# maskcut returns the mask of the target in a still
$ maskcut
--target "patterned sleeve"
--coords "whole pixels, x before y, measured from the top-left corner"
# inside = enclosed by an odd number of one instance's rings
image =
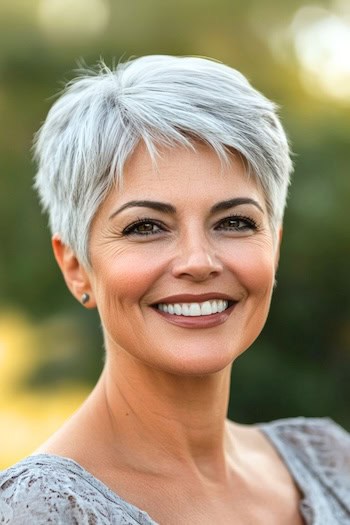
[[[313,467],[326,486],[345,503],[350,512],[350,435],[340,426],[332,420],[327,418],[315,419],[310,429],[308,453],[311,457]]]
[[[276,430],[281,440],[294,450],[295,456],[301,460],[307,470],[312,473],[315,479],[318,479],[332,497],[350,518],[350,434],[332,420],[328,418],[305,418],[301,417],[288,420],[281,420],[275,423]]]
[[[24,525],[28,524],[43,525],[51,524],[58,525],[89,525],[134,524],[138,523],[121,508],[113,504],[113,512],[106,501],[96,495],[96,491],[86,483],[81,484],[79,479],[60,469],[46,468],[42,466],[35,468],[30,468],[15,466],[0,474],[0,525]]]

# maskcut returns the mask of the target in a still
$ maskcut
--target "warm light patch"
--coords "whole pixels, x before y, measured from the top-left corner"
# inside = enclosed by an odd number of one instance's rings
[[[109,6],[106,0],[41,0],[38,13],[39,21],[41,27],[50,39],[64,42],[68,37],[68,41],[79,40],[98,35],[104,30],[108,22],[109,16]]]
[[[0,316],[0,426],[1,430],[0,439],[0,470],[19,460],[32,452],[56,430],[84,400],[88,394],[88,387],[78,384],[67,384],[51,390],[39,391],[33,391],[27,386],[25,380],[28,376],[39,364],[40,356],[38,343],[42,337],[43,331],[42,327],[33,323],[22,313],[14,311],[1,311]]]
[[[88,390],[78,385],[74,386],[67,386],[53,392],[32,394],[27,392],[15,397],[5,397],[0,403],[0,427],[2,431],[0,439],[0,470],[7,467],[30,454],[62,425],[62,424],[84,400],[88,394]]]
[[[35,347],[35,334],[33,328],[25,317],[21,314],[17,312],[2,312],[0,315],[0,357],[1,373],[0,392],[15,390],[18,386],[22,379],[35,364],[35,356],[33,350]]]
[[[291,26],[296,54],[302,69],[302,79],[307,88],[313,92],[319,88],[327,95],[350,103],[350,18],[336,11],[331,11],[311,6],[300,9],[295,16]]]

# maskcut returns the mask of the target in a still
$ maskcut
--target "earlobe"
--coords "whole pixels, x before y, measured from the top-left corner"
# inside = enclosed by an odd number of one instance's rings
[[[66,283],[73,296],[87,308],[94,308],[96,305],[89,275],[85,268],[80,262],[71,248],[63,243],[60,238],[56,233],[52,238],[52,244],[54,255],[63,275]]]

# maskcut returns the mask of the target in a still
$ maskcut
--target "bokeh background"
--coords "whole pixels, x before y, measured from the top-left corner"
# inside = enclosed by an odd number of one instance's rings
[[[30,453],[72,413],[93,386],[103,366],[102,338],[96,313],[85,310],[70,297],[52,257],[46,218],[41,213],[31,185],[35,169],[31,160],[32,134],[38,129],[63,81],[71,78],[80,58],[91,66],[102,56],[108,63],[143,54],[192,54],[213,57],[241,70],[255,86],[281,106],[281,115],[295,152],[295,174],[286,216],[283,246],[277,286],[269,320],[259,340],[234,365],[230,415],[240,422],[252,422],[290,416],[330,416],[350,430],[350,271],[350,169],[350,1],[237,0],[1,0],[0,13],[0,469]]]

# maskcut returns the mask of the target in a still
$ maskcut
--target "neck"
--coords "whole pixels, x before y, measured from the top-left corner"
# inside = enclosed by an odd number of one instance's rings
[[[127,364],[119,363],[120,355],[115,362],[108,361],[100,380],[89,401],[94,405],[90,412],[104,436],[108,435],[109,444],[119,455],[133,457],[137,465],[143,464],[147,469],[147,464],[160,464],[163,457],[163,464],[173,469],[174,463],[191,467],[204,473],[224,471],[228,449],[231,445],[227,433],[226,417],[229,395],[230,373],[229,368],[214,374],[198,377],[181,377],[141,366],[137,363]]]

